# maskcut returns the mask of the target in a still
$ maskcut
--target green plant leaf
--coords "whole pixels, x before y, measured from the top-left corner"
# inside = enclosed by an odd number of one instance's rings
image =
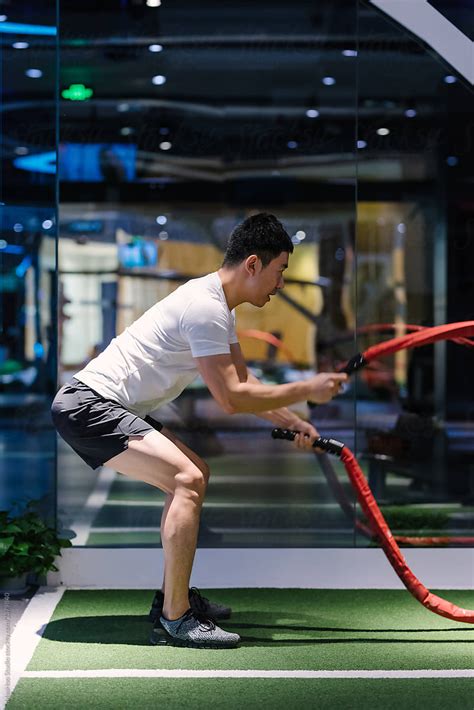
[[[4,527],[1,532],[2,536],[5,533],[10,533],[21,532],[21,527],[20,527],[16,524],[12,522],[11,522]]]
[[[10,537],[4,538],[0,538],[0,556],[2,556],[6,554],[6,553],[9,549],[14,541],[14,537],[12,536]]]
[[[30,552],[30,544],[27,542],[16,543],[14,549],[14,553],[18,555],[28,555]]]
[[[34,572],[44,576],[49,570],[57,570],[54,561],[61,553],[62,548],[71,547],[72,543],[67,538],[69,531],[64,531],[64,538],[54,527],[50,527],[34,509],[34,501],[19,515],[9,517],[5,511],[0,511],[0,575],[11,576],[18,576],[25,572]]]

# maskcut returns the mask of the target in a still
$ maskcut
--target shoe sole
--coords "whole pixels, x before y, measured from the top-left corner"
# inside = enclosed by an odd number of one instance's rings
[[[170,635],[163,629],[154,629],[151,634],[149,639],[151,644],[156,646],[161,645],[201,649],[229,649],[238,647],[239,641],[231,644],[225,644],[217,642],[206,642],[201,643],[177,638]]]

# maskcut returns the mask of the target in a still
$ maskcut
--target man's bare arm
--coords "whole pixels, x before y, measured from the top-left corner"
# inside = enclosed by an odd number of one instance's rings
[[[340,384],[347,379],[347,375],[335,373],[326,373],[314,376],[308,380],[278,385],[265,385],[259,382],[240,381],[238,370],[243,374],[242,365],[233,363],[232,354],[222,354],[195,358],[198,369],[201,375],[213,396],[227,413],[258,413],[281,408],[299,402],[307,400],[321,403],[329,401],[339,392]]]
[[[263,412],[258,412],[257,416],[272,422],[277,426],[283,428],[292,428],[297,429],[302,420],[294,413],[286,407],[280,407],[280,408]],[[231,345],[231,356],[236,368],[240,381],[245,381],[256,384],[261,384],[260,380],[249,370],[239,344],[237,343]]]
[[[277,426],[281,428],[287,428],[299,432],[294,439],[294,444],[297,448],[305,450],[313,450],[313,443],[318,436],[319,438],[319,433],[312,423],[302,419],[295,413],[286,407],[280,407],[280,408],[263,412],[256,413],[256,416],[270,421]],[[237,371],[240,380],[252,382],[256,384],[261,384],[259,380],[249,371],[241,350],[240,345],[237,343],[231,345],[231,355]]]

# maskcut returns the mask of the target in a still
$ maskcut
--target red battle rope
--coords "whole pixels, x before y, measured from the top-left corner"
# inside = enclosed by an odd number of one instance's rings
[[[426,326],[423,326],[404,323],[400,325],[392,324],[372,324],[359,327],[356,332],[359,334],[376,333],[392,331],[396,331],[398,327],[404,329],[407,333],[414,332],[418,332],[426,330]],[[451,339],[458,344],[470,347],[474,347],[474,342],[465,337],[454,338],[448,338]]]
[[[388,355],[403,349],[409,349],[426,345],[443,340],[452,340],[460,338],[465,338],[474,335],[474,321],[467,321],[427,328],[413,332],[401,337],[391,339],[373,346],[351,358],[340,371],[352,374],[363,367],[376,358]]]
[[[392,533],[379,508],[366,479],[353,454],[345,445],[332,439],[320,438],[313,444],[325,451],[340,456],[363,511],[373,532],[380,544],[393,568],[410,593],[430,611],[453,620],[474,624],[474,611],[461,608],[431,593],[417,578],[410,569]],[[373,346],[351,358],[341,371],[351,374],[360,369],[377,357],[385,356],[403,349],[418,347],[443,340],[469,337],[474,335],[474,320],[423,329]],[[297,433],[288,430],[274,429],[272,433],[273,438],[293,439]]]
[[[424,606],[431,611],[437,614],[456,621],[474,624],[474,611],[461,608],[431,593],[418,579],[410,569],[385,520],[370,489],[369,485],[352,452],[342,443],[332,439],[320,438],[315,441],[314,446],[339,456],[343,462],[352,485],[356,492],[358,500],[373,532],[380,544],[394,570],[410,593]],[[297,432],[279,429],[274,429],[271,434],[275,438],[293,440]]]
[[[468,321],[428,328],[415,325],[404,325],[410,334],[390,340],[369,348],[362,353],[352,357],[340,371],[351,374],[377,358],[391,354],[400,350],[427,345],[440,340],[450,340],[458,344],[473,348],[474,342],[465,337],[474,334],[474,321]],[[355,517],[352,507],[345,494],[344,490],[340,484],[329,460],[321,462],[323,472],[334,495],[344,512],[351,517],[358,531],[371,538],[370,529]],[[473,545],[474,537],[429,537],[395,536],[395,540],[400,543],[422,546],[455,544],[462,545]],[[360,328],[357,332],[380,332],[380,330],[392,330],[395,326],[391,324],[375,324]]]
[[[372,540],[374,536],[370,528],[365,523],[358,519],[353,506],[340,482],[329,458],[326,454],[316,456],[327,482],[336,500],[348,519],[353,523],[357,531]],[[469,546],[474,545],[474,537],[430,536],[408,536],[394,535],[394,540],[398,543],[417,546],[450,545],[465,545]]]

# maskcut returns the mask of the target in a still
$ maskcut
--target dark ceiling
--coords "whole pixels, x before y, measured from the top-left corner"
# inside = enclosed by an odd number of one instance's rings
[[[437,162],[462,151],[472,158],[472,141],[464,140],[473,107],[472,89],[440,57],[368,3],[351,0],[276,2],[194,2],[190,0],[163,0],[161,7],[148,7],[143,0],[104,0],[98,9],[93,0],[60,0],[59,38],[1,34],[3,63],[3,142],[4,173],[15,186],[25,177],[11,165],[21,147],[30,154],[54,150],[58,129],[61,143],[117,143],[134,146],[137,152],[135,181],[187,181],[215,183],[249,177],[268,178],[284,175],[306,181],[353,181],[356,171],[354,155],[371,179],[427,179]],[[55,3],[2,2],[1,7],[10,21],[55,25]],[[430,3],[468,32],[474,12],[470,2],[435,2]],[[93,97],[85,102],[61,101],[57,112],[56,87],[64,90],[74,83],[93,88]],[[31,67],[43,71],[39,80],[25,75]],[[29,48],[13,49],[12,42],[27,39]],[[378,175],[373,161],[386,161]],[[456,169],[467,170],[465,154]],[[158,75],[166,78],[159,86],[151,81]],[[386,137],[376,133],[382,126],[390,130]],[[456,81],[446,83],[446,75],[455,74]],[[37,175],[36,185],[49,179]],[[160,51],[150,51],[150,45],[159,45]],[[364,141],[356,151],[356,140]]]

